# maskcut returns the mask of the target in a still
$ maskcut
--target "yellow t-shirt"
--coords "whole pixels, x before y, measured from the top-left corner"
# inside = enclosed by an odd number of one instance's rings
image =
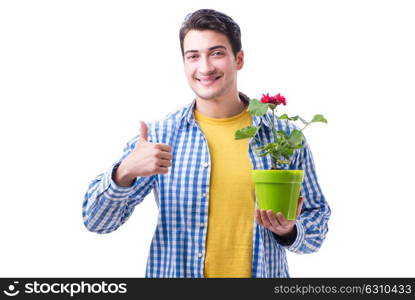
[[[195,117],[207,140],[211,159],[211,166],[208,222],[204,268],[204,277],[251,277],[254,210],[255,191],[251,175],[252,166],[248,154],[248,139],[238,140],[234,139],[235,132],[241,128],[251,125],[252,117],[246,109],[239,114],[228,118],[210,118],[195,110]]]

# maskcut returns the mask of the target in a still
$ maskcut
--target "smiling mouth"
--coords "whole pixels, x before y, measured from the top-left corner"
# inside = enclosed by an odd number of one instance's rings
[[[203,84],[210,84],[214,82],[222,77],[222,75],[214,77],[207,78],[209,79],[204,79],[196,78],[196,80]]]

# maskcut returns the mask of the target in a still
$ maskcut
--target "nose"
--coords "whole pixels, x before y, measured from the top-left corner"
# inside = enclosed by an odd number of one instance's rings
[[[210,62],[209,57],[204,56],[206,57],[202,57],[199,61],[199,67],[198,67],[200,75],[209,75],[213,73],[214,73],[215,69],[214,65]]]

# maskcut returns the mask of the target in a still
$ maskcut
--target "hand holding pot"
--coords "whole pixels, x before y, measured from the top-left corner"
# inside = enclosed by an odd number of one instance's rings
[[[255,209],[255,219],[258,224],[270,230],[280,237],[283,238],[290,237],[293,233],[294,227],[296,223],[296,220],[287,220],[281,212],[279,212],[276,214],[271,210],[267,210]],[[301,195],[298,199],[297,213],[296,216],[298,217],[301,212],[301,210],[303,203],[304,199]]]

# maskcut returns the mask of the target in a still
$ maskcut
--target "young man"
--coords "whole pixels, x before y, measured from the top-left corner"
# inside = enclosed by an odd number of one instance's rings
[[[180,40],[186,78],[196,97],[192,103],[168,115],[165,119],[147,124],[141,122],[140,134],[127,143],[122,157],[111,166],[107,172],[100,175],[92,181],[83,201],[83,216],[85,225],[91,232],[108,233],[115,230],[127,220],[136,206],[153,190],[159,210],[157,228],[151,245],[145,277],[289,277],[286,255],[286,249],[298,253],[309,253],[317,251],[325,238],[330,211],[318,183],[310,150],[306,142],[303,149],[297,151],[289,168],[305,170],[305,179],[301,190],[304,200],[300,201],[297,221],[288,221],[280,213],[276,215],[271,211],[261,211],[255,208],[255,192],[251,177],[251,169],[269,169],[271,164],[270,157],[259,158],[253,151],[258,146],[255,140],[234,140],[235,130],[251,124],[265,124],[260,132],[263,139],[270,139],[270,129],[265,119],[250,115],[246,109],[250,99],[237,90],[237,72],[243,68],[244,60],[239,26],[229,17],[217,11],[202,9],[187,16],[180,30]]]

